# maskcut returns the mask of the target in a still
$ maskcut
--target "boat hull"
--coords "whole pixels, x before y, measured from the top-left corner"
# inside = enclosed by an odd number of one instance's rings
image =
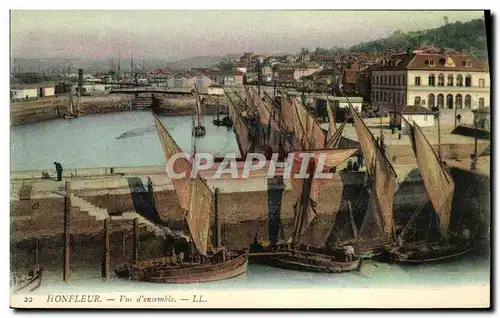
[[[304,250],[306,248],[296,249],[290,248],[290,244],[278,244],[270,246],[264,246],[255,241],[251,246],[251,256],[250,261],[255,263],[293,270],[312,272],[337,273],[359,270],[362,262],[362,258],[356,257],[349,262],[345,254],[337,250],[332,250],[326,253],[324,249],[317,249],[310,247],[311,251]]]
[[[362,263],[362,258],[356,258],[351,261],[337,261],[331,256],[327,254],[319,254],[296,250],[291,250],[289,255],[273,257],[272,261],[274,266],[285,269],[313,272],[332,273],[339,273],[359,270]]]
[[[380,259],[389,263],[408,264],[413,264],[436,263],[450,261],[464,255],[472,250],[473,248],[471,244],[454,245],[448,245],[430,244],[428,245],[423,245],[416,247],[408,247],[403,251],[386,251],[382,254]]]
[[[36,289],[41,285],[42,275],[42,269],[40,269],[30,278],[26,281],[14,286],[13,289],[14,289],[14,293],[25,293],[30,292]]]
[[[164,258],[156,259],[134,263],[130,267],[130,275],[132,280],[145,281],[157,283],[174,284],[181,284],[198,283],[228,279],[237,276],[246,272],[248,261],[248,251],[237,251],[235,255],[226,261],[214,264],[187,263],[177,264],[172,262],[171,258]],[[123,277],[127,275],[124,270],[116,274]]]

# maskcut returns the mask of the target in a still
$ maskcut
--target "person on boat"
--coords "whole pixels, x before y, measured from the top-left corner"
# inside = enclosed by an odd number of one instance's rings
[[[348,245],[344,247],[344,251],[346,255],[347,259],[348,262],[354,261],[353,260],[355,256],[355,251],[353,247],[354,246]]]
[[[356,156],[357,157],[357,161],[360,168],[364,167],[363,166],[363,157],[362,152],[359,151]]]
[[[352,171],[353,169],[353,165],[352,160],[348,160],[347,166],[346,170],[347,168],[347,171]]]
[[[354,162],[353,167],[353,171],[357,172],[358,170],[359,172],[359,164],[356,162]]]
[[[54,162],[55,168],[56,168],[57,176],[57,181],[61,181],[62,179],[63,168],[61,164],[57,162]]]

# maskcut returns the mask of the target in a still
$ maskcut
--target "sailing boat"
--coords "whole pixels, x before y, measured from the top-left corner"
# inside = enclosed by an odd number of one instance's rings
[[[225,126],[229,128],[232,127],[232,123],[227,113],[224,114],[226,114],[221,120],[220,117],[220,108],[219,95],[217,98],[217,112],[216,116],[218,116],[214,119],[213,120],[213,124],[216,126]]]
[[[202,108],[202,102],[199,95],[196,85],[194,85],[194,91],[196,102],[197,120],[197,124],[194,129],[195,129],[195,136],[198,137],[204,136],[206,134],[206,130],[204,124]]]
[[[303,159],[298,152],[293,153],[294,159],[292,166],[291,182],[294,199],[296,203],[294,207],[295,216],[294,221],[294,231],[292,237],[285,243],[267,246],[259,246],[257,241],[252,244],[253,254],[258,257],[257,261],[282,268],[306,271],[335,273],[355,270],[361,267],[361,259],[350,253],[346,253],[344,249],[328,244],[328,239],[332,233],[336,217],[338,211],[330,211],[329,225],[320,229],[315,226],[318,222],[314,222],[322,217],[318,204],[320,181],[314,177],[320,153],[325,153],[323,172],[327,171],[331,168],[338,165],[354,154],[358,149],[326,149],[309,151],[314,156],[309,160],[307,172],[310,176],[306,179],[298,178],[297,175],[301,169]]]
[[[75,112],[74,107],[75,106],[74,103],[71,91],[72,86],[70,86],[69,100],[68,111],[67,113],[64,113],[63,118],[66,119],[73,119],[78,117],[78,112]],[[80,96],[80,92],[78,92],[77,107],[77,111],[78,109]]]
[[[384,258],[392,262],[405,263],[420,263],[442,261],[457,257],[464,254],[472,249],[472,241],[469,230],[465,228],[462,233],[453,232],[450,227],[451,212],[455,183],[450,173],[438,156],[421,129],[414,121],[412,126],[401,116],[406,123],[407,131],[417,160],[417,164],[434,211],[429,214],[430,219],[426,237],[422,240],[418,232],[426,227],[415,230],[413,237],[407,238],[408,229],[415,224],[418,217],[424,209],[426,202],[422,202],[414,212],[397,238],[393,247],[385,253]],[[432,238],[428,235],[433,225],[438,229],[436,237]]]
[[[212,212],[218,213],[216,203],[217,197],[216,193],[212,193],[205,180],[199,176],[191,180],[189,175],[184,178],[172,180],[176,193],[188,227],[191,244],[191,251],[185,258],[182,251],[178,256],[173,249],[171,256],[140,261],[136,261],[130,265],[130,273],[133,280],[148,281],[158,283],[197,283],[231,278],[246,272],[248,257],[248,250],[228,250],[220,243],[220,233],[217,233],[217,247],[212,246],[210,235],[210,221]],[[153,113],[156,126],[167,162],[174,155],[182,152],[157,116]],[[172,169],[177,173],[190,173],[192,169],[191,164],[186,158],[177,158]]]
[[[366,168],[368,180],[367,188],[369,193],[367,208],[359,232],[351,243],[353,243],[356,253],[364,258],[370,258],[382,252],[386,246],[392,245],[393,233],[393,204],[394,198],[397,188],[397,175],[393,167],[380,147],[358,113],[354,108],[346,96],[354,123],[355,129],[366,164]]]
[[[35,261],[34,270],[29,272],[27,277],[18,277],[15,275],[11,283],[12,288],[14,293],[24,293],[33,291],[41,285],[42,275],[43,269],[39,267],[38,261],[39,243],[36,239]]]

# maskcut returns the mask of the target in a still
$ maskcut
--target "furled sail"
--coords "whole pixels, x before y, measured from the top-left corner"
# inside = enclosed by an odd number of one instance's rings
[[[307,148],[304,149],[322,149],[325,144],[325,133],[317,121],[309,112],[297,99],[293,99],[292,103],[295,107],[295,108],[299,122],[295,127],[303,130],[303,143]]]
[[[187,159],[182,157],[175,160],[174,169],[174,173],[186,172],[185,177],[178,179],[173,178],[172,181],[181,207],[184,211],[190,234],[193,241],[199,253],[205,256],[208,250],[212,249],[209,239],[210,218],[212,206],[212,194],[205,181],[198,176],[194,179],[190,179],[191,165]],[[160,141],[164,150],[165,157],[167,162],[174,154],[181,153],[180,149],[156,115],[153,113]]]
[[[180,206],[186,214],[189,209],[190,195],[190,181],[189,177],[191,172],[191,166],[187,158],[181,157],[176,159],[173,165],[173,172],[177,174],[186,173],[186,178],[171,178]],[[166,162],[167,162],[175,155],[183,152],[176,143],[167,131],[163,124],[153,112],[154,119],[161,145],[163,149]]]
[[[248,152],[251,151],[252,146],[252,142],[249,137],[249,129],[248,125],[241,115],[226,91],[225,92],[227,98],[229,102],[228,104],[229,108],[229,116],[233,124],[234,129],[236,136],[237,142],[242,156],[245,158]]]
[[[334,133],[332,137],[326,141],[325,149],[326,148],[338,148],[341,140],[344,127],[345,127],[346,121],[344,121],[341,125]]]
[[[367,172],[371,180],[373,189],[376,197],[377,206],[383,219],[384,232],[389,236],[392,229],[393,207],[393,202],[397,184],[397,176],[391,164],[388,160],[383,152],[377,144],[371,133],[355,109],[350,105],[351,112],[354,120],[355,128],[360,144],[366,164]]]
[[[331,140],[337,129],[336,125],[335,120],[334,114],[327,95],[325,95],[327,111],[328,115],[329,123],[328,129],[326,137],[327,143]]]
[[[295,201],[295,218],[294,237],[296,241],[309,244],[315,246],[319,246],[323,245],[328,237],[329,233],[324,233],[325,231],[308,231],[311,233],[305,236],[304,233],[312,223],[315,218],[322,215],[317,210],[317,205],[321,183],[328,179],[321,179],[315,178],[315,174],[318,164],[323,164],[320,168],[321,172],[325,172],[345,161],[355,153],[358,149],[321,149],[323,150],[308,151],[313,154],[308,163],[307,169],[308,179],[300,178],[296,175],[301,171],[304,159],[300,154],[305,152],[296,152],[292,153],[294,159],[291,171],[291,181],[293,197]],[[334,222],[337,211],[333,211],[332,222]],[[326,231],[331,230],[331,226],[328,226]]]
[[[455,185],[452,177],[450,173],[439,159],[435,151],[419,126],[414,121],[413,125],[407,125],[414,148],[418,166],[426,189],[433,206],[439,218],[440,231],[443,237],[447,239],[447,234],[450,218],[453,197]]]

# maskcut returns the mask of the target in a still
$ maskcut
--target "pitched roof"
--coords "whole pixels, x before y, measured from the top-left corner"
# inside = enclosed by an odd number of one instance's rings
[[[402,114],[410,114],[408,115],[415,114],[421,114],[430,115],[435,114],[428,108],[424,107],[420,105],[407,105],[399,112]]]
[[[343,79],[343,83],[355,84],[356,82],[356,78],[357,70],[355,69],[348,69],[344,71]]]
[[[393,58],[387,61],[387,65],[383,65],[377,70],[424,70],[447,71],[458,71],[471,72],[475,71],[488,72],[489,70],[488,64],[479,60],[474,59],[467,55],[455,54],[418,53],[409,55],[407,54],[393,56]],[[446,62],[449,57],[453,61],[454,65],[448,66]],[[466,61],[470,62],[470,66],[466,66]]]

